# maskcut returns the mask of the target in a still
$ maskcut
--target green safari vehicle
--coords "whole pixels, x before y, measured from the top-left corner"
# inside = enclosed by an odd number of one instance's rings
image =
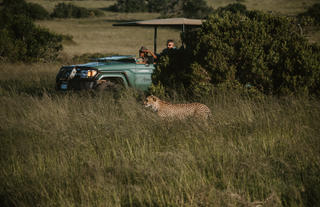
[[[111,88],[130,87],[141,90],[146,91],[151,84],[152,83],[151,76],[155,67],[153,63],[147,64],[138,64],[137,59],[132,56],[110,56],[112,57],[98,58],[97,57],[96,61],[84,64],[64,66],[60,69],[56,77],[56,90],[69,90],[96,89],[101,90]]]
[[[99,58],[95,59],[95,62],[77,65],[63,66],[59,71],[56,77],[56,90],[89,89],[103,89],[123,87],[130,87],[145,91],[149,88],[152,82],[151,76],[155,68],[153,61],[151,63],[143,64],[138,64],[137,59],[132,56],[110,56],[112,57]],[[202,20],[181,18],[170,18],[166,19],[159,19],[140,21],[128,22],[116,24],[112,26],[127,26],[150,27],[154,27],[154,52],[156,55],[157,41],[157,28],[161,26],[170,27],[181,28],[183,33],[187,27],[191,28],[194,27],[198,27],[202,24]]]

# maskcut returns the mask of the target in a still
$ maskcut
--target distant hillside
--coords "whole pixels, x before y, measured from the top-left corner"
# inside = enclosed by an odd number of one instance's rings
[[[209,5],[216,9],[217,8],[233,3],[241,3],[247,6],[248,9],[254,9],[268,11],[279,12],[283,14],[291,15],[295,15],[304,11],[309,7],[314,4],[319,2],[319,0],[266,0],[262,1],[252,0],[207,0]],[[61,2],[67,3],[71,3],[78,6],[89,8],[105,8],[113,4],[117,1],[112,1],[90,0],[79,0],[77,1],[73,0],[69,1],[49,0],[26,0],[27,2],[38,3],[45,7],[48,11],[52,11],[55,5]]]
[[[248,9],[252,9],[277,12],[288,15],[296,15],[299,13],[303,12],[308,9],[307,8],[316,3],[319,3],[319,0],[266,0],[262,1],[252,0],[208,0],[208,4],[214,8],[219,8],[217,7],[225,6],[231,3],[240,3],[246,5]]]

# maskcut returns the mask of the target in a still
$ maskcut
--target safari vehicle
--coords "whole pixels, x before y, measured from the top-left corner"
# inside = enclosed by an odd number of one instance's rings
[[[95,89],[102,90],[111,88],[130,87],[146,91],[152,83],[151,76],[155,67],[154,63],[141,64],[137,64],[137,59],[132,56],[111,56],[113,57],[98,58],[93,62],[77,65],[63,66],[59,71],[56,78],[56,90],[89,89]],[[142,21],[128,22],[112,25],[115,26],[141,26],[154,27],[154,53],[156,53],[157,33],[157,29],[159,26],[172,27],[181,27],[183,33],[185,28],[199,26],[202,24],[202,20],[181,18],[171,18],[169,19],[159,19]]]
[[[56,80],[56,89],[60,90],[79,89],[95,89],[102,90],[111,88],[115,89],[123,87],[131,87],[142,90],[147,90],[151,83],[151,75],[154,69],[154,64],[137,64],[137,59],[132,56],[111,56],[113,57],[97,58],[95,62],[92,62],[84,64],[65,66],[62,67],[57,75]]]

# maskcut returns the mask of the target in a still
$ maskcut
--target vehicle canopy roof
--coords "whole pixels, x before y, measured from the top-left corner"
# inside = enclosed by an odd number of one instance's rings
[[[115,24],[112,25],[115,26],[181,26],[185,25],[190,26],[199,26],[202,24],[203,20],[199,19],[195,19],[179,18],[168,18],[166,19],[156,19],[148,20],[136,21],[126,22]]]
[[[159,26],[172,27],[181,27],[183,33],[184,31],[185,33],[185,28],[186,26],[191,27],[197,27],[201,26],[204,20],[198,19],[177,18],[168,18],[166,19],[155,19],[149,20],[135,21],[113,24],[113,26],[137,26],[150,27],[154,27],[154,51],[156,54],[157,40],[157,29]]]

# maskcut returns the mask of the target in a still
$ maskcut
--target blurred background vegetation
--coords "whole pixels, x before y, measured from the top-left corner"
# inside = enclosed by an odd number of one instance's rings
[[[176,1],[156,0],[142,1],[74,0],[70,1],[52,0],[0,0],[0,156],[0,206],[268,206],[318,206],[320,202],[320,164],[319,140],[320,106],[319,102],[320,64],[319,2],[315,0],[256,1],[252,0],[212,0],[204,1],[186,0]],[[82,63],[95,56],[137,54],[141,44],[151,49],[153,45],[153,30],[148,28],[131,28],[111,27],[114,23],[164,17],[206,18],[202,27],[180,35],[180,29],[159,28],[158,43],[163,50],[167,39],[175,39],[178,49],[160,58],[153,78],[154,84],[149,92],[173,103],[197,101],[207,104],[214,115],[207,125],[192,120],[168,122],[159,119],[156,115],[142,107],[142,102],[147,94],[129,89],[119,93],[89,91],[60,93],[54,90],[55,76],[61,64]]]

